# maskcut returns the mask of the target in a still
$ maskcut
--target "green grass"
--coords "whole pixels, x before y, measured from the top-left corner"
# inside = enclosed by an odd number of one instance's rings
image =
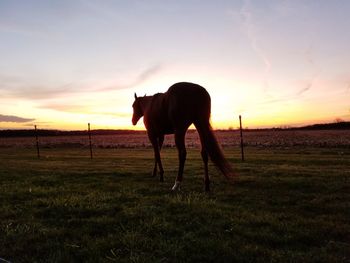
[[[350,149],[315,149],[311,148],[271,149],[248,148],[246,154],[247,162],[241,163],[238,149],[224,149],[240,176],[232,186],[211,165],[212,191],[209,195],[203,191],[202,166],[199,150],[189,148],[182,190],[173,194],[171,190],[177,170],[177,154],[175,149],[164,149],[162,154],[165,168],[165,182],[161,183],[151,176],[153,157],[152,149],[95,149],[95,159],[90,160],[88,149],[43,149],[41,160],[36,159],[34,149],[8,149],[2,148],[0,155],[0,258],[13,262],[350,262]]]

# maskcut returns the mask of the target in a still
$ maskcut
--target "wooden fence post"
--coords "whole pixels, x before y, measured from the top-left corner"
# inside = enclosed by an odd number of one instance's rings
[[[242,124],[242,120],[241,115],[239,115],[240,129],[240,141],[241,153],[241,157],[242,161],[245,161],[244,154],[244,148],[243,137]]]
[[[88,123],[88,132],[89,140],[90,154],[90,158],[93,159],[92,144],[91,136],[90,123]]]
[[[35,129],[35,134],[36,142],[37,154],[37,158],[41,158],[40,157],[39,142],[37,129],[37,125],[34,125]]]

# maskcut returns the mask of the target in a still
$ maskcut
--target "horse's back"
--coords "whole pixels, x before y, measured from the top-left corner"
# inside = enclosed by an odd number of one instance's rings
[[[169,114],[172,119],[186,120],[192,123],[199,119],[204,119],[209,120],[210,115],[210,111],[211,105],[210,96],[206,89],[201,86],[197,84],[185,82],[181,82],[175,84],[170,87],[166,93],[168,101],[169,110]]]
[[[170,86],[167,92],[169,94],[185,94],[189,95],[194,94],[192,95],[205,94],[209,96],[209,95],[205,88],[197,84],[188,82],[181,82],[173,84],[171,87]]]

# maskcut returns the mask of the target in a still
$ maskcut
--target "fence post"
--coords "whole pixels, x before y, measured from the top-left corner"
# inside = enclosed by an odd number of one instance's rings
[[[239,115],[240,129],[240,141],[241,153],[241,157],[242,161],[245,161],[244,154],[244,148],[243,137],[242,124],[242,120],[241,115]]]
[[[36,142],[37,154],[37,158],[41,158],[40,157],[39,142],[37,129],[37,125],[34,125],[35,129],[35,136]]]
[[[90,158],[93,159],[92,144],[91,136],[90,123],[88,123],[88,132],[89,140],[90,154]]]

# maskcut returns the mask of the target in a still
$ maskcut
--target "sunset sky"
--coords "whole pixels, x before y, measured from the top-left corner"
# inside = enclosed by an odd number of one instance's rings
[[[287,0],[255,1],[169,0],[109,1],[77,0],[35,1],[0,0],[0,129],[17,128],[31,128],[35,124],[44,129],[84,130],[89,121],[94,129],[143,129],[142,121],[134,128],[131,123],[133,96],[135,91],[140,95],[164,92],[174,83],[181,81],[195,82],[206,88],[212,97],[212,123],[215,128],[236,128],[238,124],[238,115],[242,115],[245,128],[295,126],[313,123],[333,122],[337,119],[350,121],[350,0],[325,0],[311,1]]]

